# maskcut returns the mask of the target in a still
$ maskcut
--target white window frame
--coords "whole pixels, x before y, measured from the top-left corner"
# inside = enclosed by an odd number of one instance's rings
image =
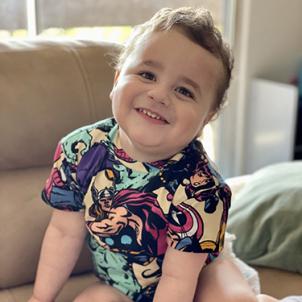
[[[28,37],[31,38],[35,37],[38,35],[37,18],[37,4],[36,0],[26,0],[27,19],[27,25]]]
[[[233,104],[237,102],[236,89],[236,83],[232,80],[229,94],[230,103],[220,114],[219,118],[213,122],[213,126],[215,133],[215,161],[224,177],[229,177],[240,174],[240,168],[241,170],[240,162],[242,155],[241,145],[242,141],[242,136],[240,128],[237,124],[237,118],[239,104]],[[224,14],[224,37],[229,43],[231,48],[234,49],[236,26],[236,22],[237,0],[225,0]],[[232,78],[236,78],[235,70]]]

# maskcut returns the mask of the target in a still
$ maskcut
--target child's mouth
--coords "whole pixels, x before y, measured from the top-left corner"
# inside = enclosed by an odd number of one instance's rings
[[[149,110],[142,108],[137,108],[136,111],[140,113],[145,117],[149,119],[154,120],[156,122],[158,122],[162,124],[165,123],[163,124],[168,124],[167,120],[162,117],[156,113],[153,112]]]

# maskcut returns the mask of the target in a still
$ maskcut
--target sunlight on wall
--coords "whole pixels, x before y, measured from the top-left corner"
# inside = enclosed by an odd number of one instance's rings
[[[124,43],[129,36],[132,30],[132,26],[106,26],[104,27],[79,27],[63,29],[64,28],[49,28],[42,31],[39,35],[39,37],[63,37],[63,36],[72,38],[81,39],[90,39],[106,41],[111,42]]]
[[[12,31],[4,30],[0,30],[0,40],[3,40],[11,38],[22,39],[26,38],[28,35],[28,31],[25,29],[20,29]]]
[[[203,132],[201,138],[200,138],[207,153],[212,161],[215,161],[215,153],[214,134],[214,130],[212,125],[210,124],[208,124],[204,127]]]
[[[39,37],[48,38],[63,37],[79,39],[89,39],[106,41],[110,42],[125,43],[130,34],[132,30],[132,26],[106,26],[102,27],[85,27],[65,28],[49,28],[42,31],[37,37],[38,39]],[[25,29],[19,29],[11,31],[5,30],[0,30],[0,39],[7,39],[12,38],[16,39],[20,38],[23,39],[28,37],[28,31]]]

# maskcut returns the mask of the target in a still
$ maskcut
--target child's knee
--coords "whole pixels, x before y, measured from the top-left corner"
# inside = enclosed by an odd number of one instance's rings
[[[98,283],[94,285],[87,288],[74,299],[73,302],[125,302],[131,302],[131,300],[116,289],[110,286],[103,284]]]
[[[270,296],[262,294],[261,294],[257,296],[258,300],[256,301],[261,302],[275,302],[279,301],[279,300]]]
[[[106,296],[106,295],[101,297],[101,299],[99,298],[92,298],[91,296],[87,295],[84,293],[85,294],[81,294],[74,299],[73,302],[107,302],[124,302],[120,297],[116,297]]]
[[[251,292],[244,289],[239,288],[233,288],[226,289],[222,292],[214,292],[216,291],[207,292],[207,294],[202,294],[198,297],[195,298],[194,302],[218,302],[216,301],[225,302],[258,302],[258,300],[256,296]]]
[[[258,302],[256,295],[254,295],[251,291],[247,291],[243,289],[238,289],[240,288],[228,291],[227,291],[224,297],[223,302]]]

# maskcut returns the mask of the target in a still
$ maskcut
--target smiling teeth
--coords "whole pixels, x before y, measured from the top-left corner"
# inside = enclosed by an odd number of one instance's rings
[[[144,109],[139,109],[140,112],[142,112],[148,116],[154,119],[158,120],[162,120],[163,119],[159,116],[151,112]]]

